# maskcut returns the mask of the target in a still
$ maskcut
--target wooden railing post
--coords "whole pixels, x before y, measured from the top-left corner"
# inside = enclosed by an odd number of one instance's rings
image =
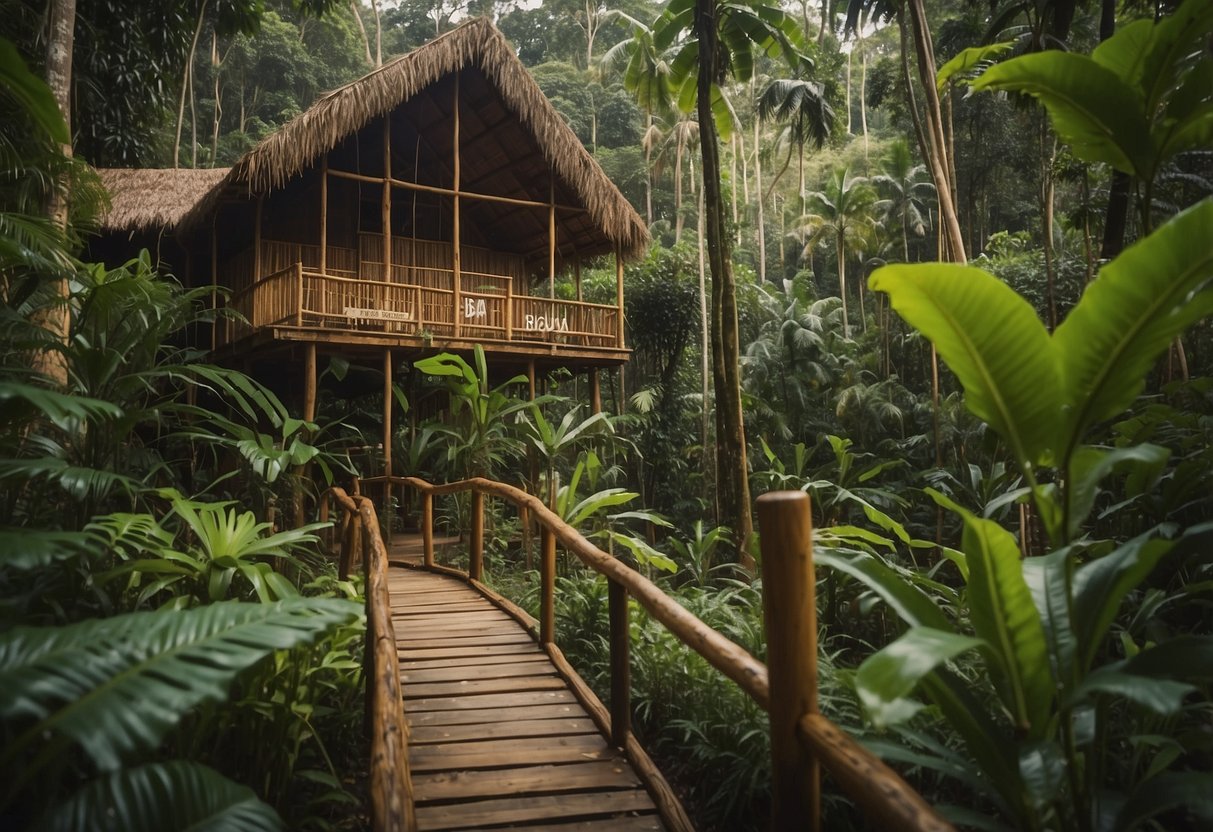
[[[767,493],[756,500],[761,538],[764,620],[767,642],[767,665],[769,676],[769,715],[772,764],[771,829],[776,830],[818,829],[820,818],[820,789],[819,762],[798,739],[796,728],[804,715],[817,712],[817,639],[814,570],[812,560],[810,497],[800,490]]]
[[[608,579],[609,607],[611,694],[610,704],[612,744],[618,748],[625,749],[631,729],[630,692],[630,637],[628,596],[626,588],[615,580]]]
[[[472,495],[472,518],[469,565],[469,578],[478,581],[483,581],[484,527],[484,496],[482,492],[473,490]]]
[[[295,317],[296,326],[303,326],[304,297],[304,287],[303,266],[301,262],[295,262],[297,297],[297,305]]]
[[[544,525],[541,534],[541,560],[540,565],[541,583],[540,640],[541,645],[553,644],[555,640],[554,598],[556,563],[556,538],[551,529]]]
[[[422,496],[422,529],[424,560],[425,566],[430,567],[434,566],[433,506],[433,494],[427,491]]]

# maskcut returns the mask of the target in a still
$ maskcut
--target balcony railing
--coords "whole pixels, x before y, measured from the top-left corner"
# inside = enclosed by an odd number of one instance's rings
[[[216,333],[216,346],[231,344],[250,334],[275,325],[357,334],[384,334],[410,337],[423,341],[457,339],[492,342],[559,344],[587,348],[621,346],[618,307],[515,294],[513,277],[461,271],[461,290],[456,297],[452,270],[433,267],[393,266],[393,273],[401,282],[354,278],[344,268],[340,274],[322,273],[300,261],[277,269],[231,297],[227,306],[241,314],[246,321],[224,320]],[[424,283],[405,282],[417,271],[425,271]]]

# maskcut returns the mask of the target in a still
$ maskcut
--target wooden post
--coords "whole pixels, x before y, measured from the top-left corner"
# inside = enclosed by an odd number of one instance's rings
[[[630,641],[628,595],[624,586],[616,581],[608,579],[609,599],[610,661],[611,696],[610,701],[611,723],[611,743],[618,748],[625,748],[631,731],[630,694]]]
[[[574,261],[576,292],[576,298],[578,302],[584,302],[583,293],[581,267],[581,260],[579,254]]]
[[[424,560],[425,566],[430,567],[434,566],[433,506],[433,494],[427,491],[422,496],[422,529]]]
[[[474,490],[472,493],[470,554],[469,559],[469,577],[474,580],[483,581],[484,531],[484,493]]]
[[[454,315],[453,336],[459,339],[461,331],[462,310],[461,265],[461,209],[460,198],[461,176],[460,127],[460,74],[457,70],[454,81],[453,124],[453,192],[452,259]]]
[[[211,305],[213,313],[217,308],[218,255],[217,220],[218,212],[212,215],[211,232]],[[212,324],[212,331],[211,348],[213,352],[217,347],[219,322],[217,317]]]
[[[536,367],[533,359],[528,361],[527,370],[527,375],[529,391],[529,398],[533,401],[536,397]]]
[[[322,275],[327,274],[327,227],[328,205],[328,156],[326,152],[322,159],[321,171],[320,202],[320,228],[319,251],[319,270]]]
[[[254,251],[252,283],[256,283],[262,276],[262,228],[264,199],[263,195],[258,195],[255,210],[254,239]]]
[[[589,372],[591,403],[592,414],[596,414],[602,412],[601,387],[599,373],[597,368],[593,368]]]
[[[772,763],[772,830],[818,829],[820,815],[820,782],[818,761],[797,738],[797,726],[804,715],[817,712],[817,637],[814,570],[812,559],[810,500],[807,494],[799,491],[768,492],[756,500],[761,536],[764,621],[767,640],[767,663],[770,683],[769,714]]]
[[[540,645],[555,643],[554,596],[556,565],[556,538],[551,529],[544,525],[541,532],[541,560],[540,564],[541,578]]]
[[[391,446],[392,432],[392,357],[390,349],[385,349],[383,359],[384,387],[383,427],[384,475],[392,476],[392,450]]]
[[[554,300],[554,287],[556,271],[556,253],[557,249],[556,242],[556,216],[554,182],[554,169],[550,168],[549,173],[549,189],[550,193],[549,206],[549,220],[548,224],[549,238],[549,298]]]
[[[304,297],[304,285],[303,268],[302,263],[297,261],[295,264],[296,276],[296,298],[297,304],[295,314],[295,323],[297,327],[302,327],[303,323]]]
[[[507,341],[512,340],[513,332],[513,279],[509,278],[506,286],[505,309],[505,336]]]
[[[624,291],[623,287],[624,271],[621,246],[616,245],[617,306],[617,322],[616,347],[621,348],[625,346],[624,329]]]
[[[315,418],[317,387],[317,355],[315,343],[308,343],[305,349],[304,374],[304,394],[303,417],[306,422],[313,422]],[[307,480],[311,465],[308,463],[297,467],[295,471],[299,479],[294,490],[294,522],[296,528],[303,526],[305,522],[306,508],[304,504],[304,494],[302,483]],[[328,503],[323,501],[320,507],[322,513],[326,513]]]
[[[392,262],[391,205],[391,146],[390,113],[384,115],[383,137],[384,149],[383,164],[384,172],[381,208],[383,258],[382,277],[382,282],[391,282],[392,278],[391,266]]]

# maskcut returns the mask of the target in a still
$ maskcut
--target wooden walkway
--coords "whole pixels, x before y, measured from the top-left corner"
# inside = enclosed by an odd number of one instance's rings
[[[405,714],[409,727],[409,758],[420,830],[459,830],[489,828],[536,828],[544,830],[664,830],[653,800],[623,753],[611,747],[547,655],[518,621],[459,579],[416,569],[396,568],[389,571],[393,619],[400,657]]]

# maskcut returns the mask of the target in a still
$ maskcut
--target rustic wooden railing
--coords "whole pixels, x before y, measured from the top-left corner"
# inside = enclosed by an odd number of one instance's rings
[[[228,307],[242,314],[246,322],[227,320],[217,335],[217,345],[225,345],[268,325],[314,327],[338,331],[385,333],[419,337],[461,337],[487,343],[495,341],[555,343],[586,347],[614,347],[619,345],[619,310],[616,306],[515,294],[512,278],[498,275],[463,274],[464,291],[454,292],[452,275],[434,285],[357,278],[347,273],[324,273],[298,262],[277,270],[231,296]]]
[[[925,832],[943,832],[954,828],[891,769],[819,712],[817,704],[817,639],[815,590],[809,498],[804,492],[774,492],[757,499],[761,534],[764,618],[769,662],[767,666],[694,616],[645,577],[597,547],[557,516],[538,498],[508,484],[477,478],[437,486],[415,477],[380,477],[360,479],[358,488],[379,483],[388,495],[395,486],[420,492],[424,566],[450,572],[482,586],[484,566],[484,496],[506,499],[541,527],[539,641],[558,666],[569,666],[555,644],[555,584],[557,543],[608,580],[608,598],[611,689],[608,730],[613,744],[627,751],[633,762],[648,759],[631,733],[628,602],[630,595],[655,619],[754,699],[769,714],[772,761],[772,829],[783,830],[820,828],[820,768],[826,768],[840,787],[878,828]],[[467,573],[437,565],[434,558],[433,497],[465,492],[472,494],[469,564]]]
[[[399,662],[393,625],[387,575],[388,555],[379,531],[379,521],[372,501],[362,496],[350,496],[341,488],[331,488],[322,496],[319,507],[320,519],[327,522],[332,501],[341,512],[339,572],[344,579],[356,562],[363,565],[366,578],[367,645],[364,660],[368,727],[371,741],[370,781],[372,829],[376,832],[406,832],[417,829],[407,749],[408,731],[403,708]]]

